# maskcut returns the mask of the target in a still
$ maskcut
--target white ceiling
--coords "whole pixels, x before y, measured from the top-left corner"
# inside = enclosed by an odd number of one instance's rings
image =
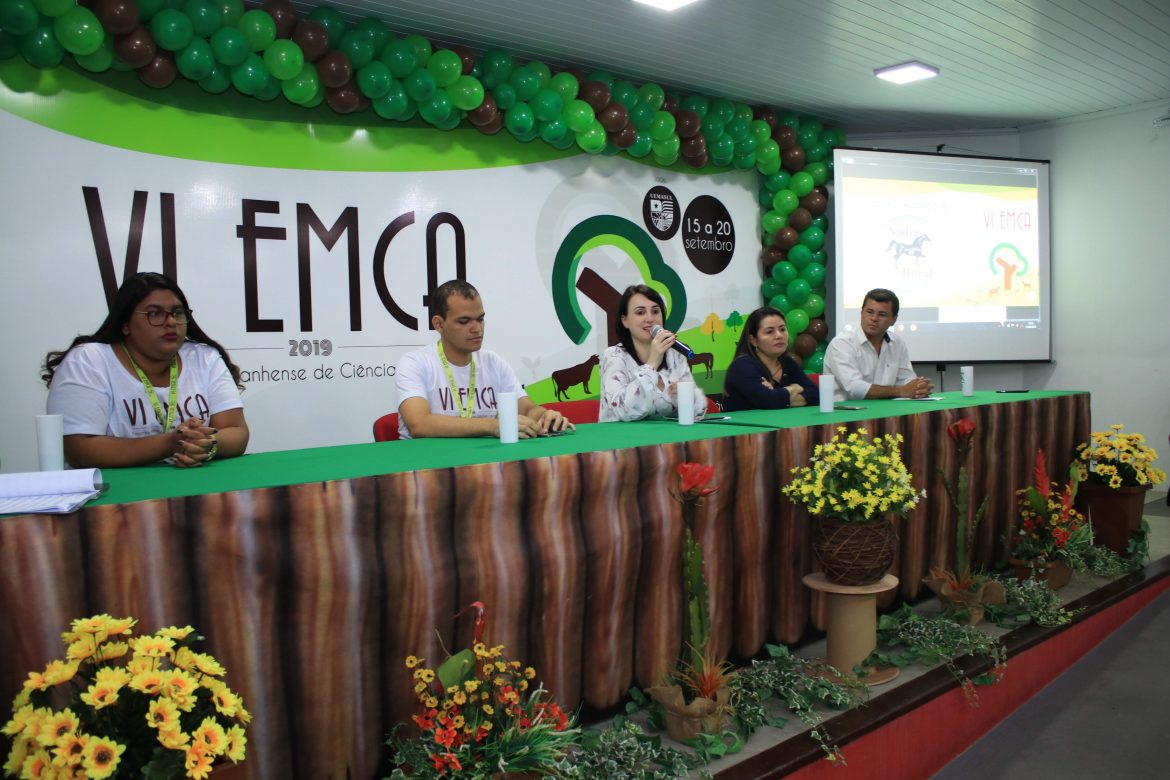
[[[732,0],[703,0],[670,14],[628,0],[345,0],[330,3],[352,21],[375,15],[400,34],[416,32],[439,44],[464,44],[479,52],[496,45],[522,58],[538,58],[551,65],[601,68],[639,83],[646,82],[810,114],[850,132],[939,131],[1017,127],[1162,100],[1170,107],[1170,0]],[[941,77],[900,87],[873,78],[872,69],[914,59],[941,68]],[[293,0],[301,13],[321,4],[320,0]]]

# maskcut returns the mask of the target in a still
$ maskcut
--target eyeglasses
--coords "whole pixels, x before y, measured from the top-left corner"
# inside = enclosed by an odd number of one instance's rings
[[[170,310],[151,308],[153,309],[139,310],[134,313],[143,314],[151,326],[164,326],[168,317],[174,320],[175,324],[186,324],[193,312],[189,309],[182,307],[177,307]]]

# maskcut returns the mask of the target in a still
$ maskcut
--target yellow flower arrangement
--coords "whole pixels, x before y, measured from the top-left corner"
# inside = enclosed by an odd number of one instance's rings
[[[793,481],[782,488],[782,492],[796,503],[803,504],[812,515],[835,517],[848,522],[868,522],[878,515],[889,513],[905,515],[925,496],[925,491],[916,491],[901,456],[901,435],[886,435],[872,438],[864,427],[851,433],[842,425],[828,442],[816,446],[808,466],[793,468]]]
[[[1122,424],[1113,424],[1109,431],[1092,432],[1090,443],[1083,443],[1077,446],[1077,459],[1074,463],[1080,481],[1094,481],[1115,489],[1132,486],[1154,486],[1166,479],[1165,472],[1153,466],[1158,457],[1157,451],[1146,445],[1144,435],[1136,433],[1126,434]]]
[[[31,672],[13,702],[13,716],[1,729],[13,742],[3,769],[6,776],[23,778],[85,778],[92,780],[124,777],[205,779],[220,756],[237,763],[245,757],[245,726],[251,719],[240,697],[221,680],[225,669],[212,657],[192,650],[191,645],[199,638],[191,627],[162,629],[154,634],[131,637],[137,620],[102,614],[74,621],[62,638],[67,649],[66,660],[54,660],[41,672]],[[63,710],[50,706],[67,698]],[[68,683],[69,691],[54,690]]]

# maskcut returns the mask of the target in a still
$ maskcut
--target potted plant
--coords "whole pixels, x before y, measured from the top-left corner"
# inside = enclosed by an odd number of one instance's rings
[[[1090,442],[1078,445],[1075,465],[1081,482],[1080,493],[1084,496],[1094,537],[1098,543],[1120,554],[1127,554],[1133,534],[1140,532],[1146,491],[1165,480],[1165,473],[1152,465],[1158,456],[1154,449],[1146,445],[1142,434],[1125,434],[1123,424],[1115,424],[1107,431],[1092,432]]]
[[[925,495],[925,491],[916,491],[901,457],[901,435],[887,435],[871,438],[864,427],[850,434],[845,427],[840,427],[828,442],[816,446],[808,466],[793,468],[794,479],[781,490],[794,502],[804,505],[814,519],[813,548],[830,582],[851,586],[871,584],[881,579],[892,564],[898,538],[891,520],[892,515],[905,516]]]
[[[661,685],[647,689],[647,693],[663,707],[665,724],[669,735],[680,742],[686,742],[703,733],[717,733],[723,730],[730,715],[728,683],[734,678],[733,668],[722,659],[712,656],[707,647],[710,630],[709,602],[702,547],[694,538],[694,512],[700,500],[718,491],[718,486],[708,486],[714,477],[714,466],[684,461],[679,465],[680,491],[676,497],[681,502],[684,521],[683,567],[684,602],[683,609],[683,631],[684,645],[677,671]]]
[[[965,462],[969,456],[977,426],[976,420],[965,417],[947,427],[947,435],[957,444],[960,464],[955,484],[940,467],[939,474],[948,497],[957,514],[954,538],[955,567],[953,571],[942,567],[930,567],[931,575],[923,580],[938,597],[943,607],[961,621],[974,625],[982,621],[985,605],[1005,603],[1004,587],[994,578],[971,572],[970,557],[976,531],[983,517],[987,503],[986,496],[974,510],[970,502],[968,470]]]
[[[1074,508],[1077,491],[1076,477],[1063,487],[1049,481],[1043,450],[1038,449],[1033,474],[1033,485],[1018,491],[1020,523],[1009,545],[1012,564],[1020,580],[1032,577],[1045,580],[1053,590],[1064,586],[1071,577],[1070,559],[1083,557],[1092,544],[1091,530],[1083,515]]]
[[[67,647],[66,659],[51,661],[43,671],[31,673],[13,702],[13,716],[2,729],[14,742],[3,769],[8,777],[105,778],[207,778],[218,763],[242,761],[245,755],[245,726],[251,719],[240,697],[222,681],[226,671],[212,656],[195,651],[194,644],[201,639],[190,626],[163,628],[151,635],[132,636],[136,620],[102,614],[74,621],[62,637]]]

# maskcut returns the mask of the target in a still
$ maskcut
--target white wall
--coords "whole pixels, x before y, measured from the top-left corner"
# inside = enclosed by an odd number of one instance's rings
[[[936,135],[849,137],[851,146],[930,151],[945,143],[944,152],[1051,160],[1053,279],[1053,363],[977,367],[976,386],[982,388],[1021,386],[1037,389],[1082,389],[1092,392],[1092,429],[1101,430],[1118,421],[1132,431],[1141,432],[1160,453],[1160,468],[1170,466],[1170,388],[1170,170],[1170,128],[1154,129],[1152,120],[1166,112],[1167,100],[1014,131]],[[957,386],[956,372],[950,372],[948,390]],[[921,366],[924,375],[932,375],[931,367]]]

